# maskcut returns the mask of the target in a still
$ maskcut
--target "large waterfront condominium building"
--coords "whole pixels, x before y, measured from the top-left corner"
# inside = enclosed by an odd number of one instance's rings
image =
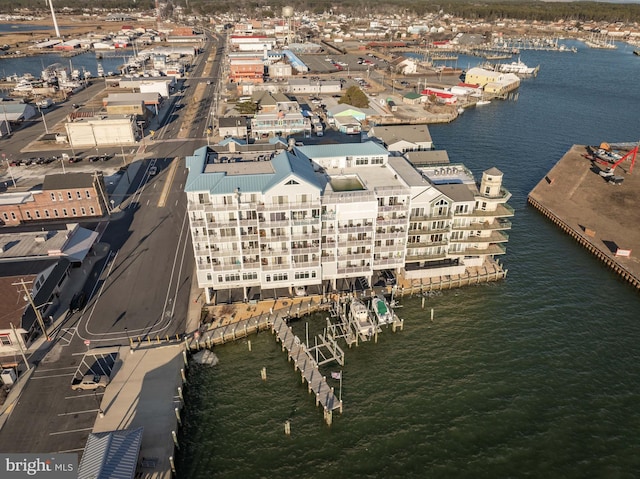
[[[322,293],[342,288],[345,281],[366,286],[383,270],[391,270],[409,279],[433,277],[462,273],[468,267],[481,265],[504,253],[512,208],[506,204],[511,195],[502,187],[502,173],[494,168],[484,171],[479,186],[464,165],[449,165],[415,168],[405,157],[390,157],[386,149],[374,142],[293,147],[268,161],[219,162],[213,149],[202,147],[186,160],[189,173],[185,189],[199,286],[203,288],[208,302],[216,301],[221,292],[240,291],[241,300],[272,296],[279,290],[291,293],[304,287]]]

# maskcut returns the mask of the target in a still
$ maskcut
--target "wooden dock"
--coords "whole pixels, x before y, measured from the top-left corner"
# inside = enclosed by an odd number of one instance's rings
[[[329,386],[325,377],[320,373],[319,368],[312,354],[304,343],[294,334],[292,329],[286,323],[280,314],[274,318],[272,329],[273,332],[282,346],[282,350],[287,352],[290,361],[293,361],[295,369],[300,371],[303,382],[307,381],[309,393],[313,393],[316,398],[316,405],[322,405],[324,412],[324,418],[328,425],[331,425],[333,410],[339,409],[341,413],[343,408],[342,401],[337,399],[334,393],[334,388]]]

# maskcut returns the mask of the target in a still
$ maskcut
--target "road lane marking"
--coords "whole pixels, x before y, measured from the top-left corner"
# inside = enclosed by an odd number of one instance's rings
[[[171,185],[175,177],[178,166],[180,161],[178,158],[174,158],[172,161],[162,193],[157,205],[159,207],[164,207],[171,188]]]
[[[64,413],[60,413],[57,415],[58,417],[75,415],[75,414],[92,413],[98,412],[101,410],[99,409],[92,409],[88,410],[79,411]]]
[[[34,375],[30,378],[33,379],[46,379],[59,377],[72,376],[75,374],[73,373],[68,373],[64,374],[56,375],[40,376],[36,376]]]
[[[70,396],[65,396],[65,399],[72,399],[88,397],[92,397],[104,395],[104,392],[97,392],[94,394],[81,394]]]
[[[88,427],[90,428],[84,428],[71,430],[49,433],[50,436],[57,435],[72,433],[78,432],[91,431],[93,430],[93,427]]]
[[[38,369],[37,372],[45,372],[58,371],[66,369],[73,369],[73,370],[77,369],[77,366],[67,366],[69,367],[64,367],[49,369]]]

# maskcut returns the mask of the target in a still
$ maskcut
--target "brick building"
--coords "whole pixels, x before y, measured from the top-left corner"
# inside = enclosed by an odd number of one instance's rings
[[[55,174],[46,176],[41,190],[5,193],[0,196],[0,225],[13,226],[32,222],[87,217],[102,217],[107,210],[106,203],[106,191],[102,175],[97,173],[69,173],[65,174]]]

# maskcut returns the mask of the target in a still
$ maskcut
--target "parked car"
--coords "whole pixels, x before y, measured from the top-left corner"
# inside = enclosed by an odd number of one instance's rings
[[[69,163],[75,163],[83,161],[81,157],[70,157],[69,159]]]
[[[72,298],[70,302],[69,309],[72,313],[74,313],[80,310],[85,306],[86,302],[86,293],[83,291],[78,291]]]
[[[90,374],[83,377],[81,381],[72,384],[72,389],[76,391],[83,390],[95,390],[100,388],[104,389],[108,385],[110,381],[107,375],[98,375]]]
[[[96,155],[91,156],[87,157],[87,160],[90,162],[95,162],[99,161],[100,157]]]
[[[391,271],[387,270],[383,270],[381,275],[387,285],[395,285],[396,283],[396,278],[395,276]]]

